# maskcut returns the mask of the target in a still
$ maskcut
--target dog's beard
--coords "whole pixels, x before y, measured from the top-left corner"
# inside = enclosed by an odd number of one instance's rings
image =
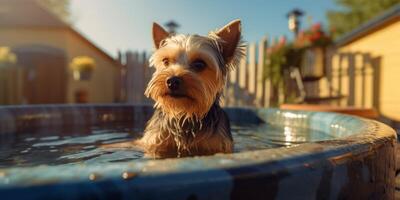
[[[166,80],[170,75],[167,70],[163,72],[155,73],[149,83],[145,93],[147,96],[155,100],[155,108],[160,109],[165,113],[167,117],[176,119],[193,120],[200,120],[206,115],[216,98],[217,85],[201,80],[195,73],[187,72],[181,76],[185,85],[185,92],[178,96],[172,95],[167,87],[165,83]]]

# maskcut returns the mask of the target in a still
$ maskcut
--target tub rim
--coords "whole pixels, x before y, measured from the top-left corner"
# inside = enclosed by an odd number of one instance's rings
[[[24,187],[53,184],[62,184],[86,182],[91,174],[98,174],[100,178],[95,181],[122,181],[121,174],[125,172],[135,173],[135,179],[143,179],[147,177],[162,177],[174,174],[185,174],[200,173],[210,171],[224,171],[228,169],[237,169],[245,167],[264,166],[270,166],[270,172],[278,171],[283,168],[285,169],[294,170],[300,167],[318,167],[347,162],[353,158],[367,153],[373,148],[378,148],[388,142],[394,143],[396,140],[396,135],[395,131],[383,123],[354,116],[332,113],[301,111],[296,111],[272,109],[239,108],[242,110],[247,110],[258,113],[259,116],[269,112],[277,112],[299,114],[321,114],[325,116],[343,117],[354,120],[360,123],[356,133],[336,140],[330,140],[318,142],[311,142],[288,147],[275,148],[235,153],[231,154],[219,154],[212,156],[167,159],[161,160],[131,161],[97,165],[90,165],[74,164],[71,166],[45,166],[6,168],[0,168],[0,189],[4,189],[12,187]],[[26,177],[22,176],[33,173],[38,174],[48,173],[49,171],[56,172],[62,171],[71,173],[65,173],[61,176],[57,173],[51,173],[46,176]],[[97,105],[88,105],[93,107],[106,105],[95,104]],[[125,106],[139,106],[137,105],[121,104]],[[77,105],[66,105],[66,107],[73,107]],[[12,180],[11,177],[16,178],[19,173],[19,178]],[[1,108],[10,108],[16,106],[9,106]],[[236,109],[233,106],[226,109]],[[113,106],[122,106],[120,105],[110,105]]]

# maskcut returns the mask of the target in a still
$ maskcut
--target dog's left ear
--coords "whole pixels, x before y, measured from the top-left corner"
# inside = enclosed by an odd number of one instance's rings
[[[223,40],[221,45],[222,47],[222,54],[226,63],[227,63],[231,62],[233,58],[234,58],[237,51],[241,51],[237,48],[240,48],[239,45],[241,38],[241,21],[239,20],[234,20],[223,27],[216,32],[215,33],[219,38]]]
[[[152,33],[154,45],[156,49],[160,48],[161,42],[163,40],[169,36],[169,33],[165,30],[158,24],[154,22],[153,25],[152,29]]]

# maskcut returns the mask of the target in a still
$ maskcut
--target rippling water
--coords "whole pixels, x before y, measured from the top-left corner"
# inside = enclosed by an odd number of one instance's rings
[[[125,126],[112,127],[114,128],[102,127],[92,127],[80,130],[68,131],[53,131],[45,130],[41,132],[10,134],[0,135],[0,168],[20,166],[51,165],[56,165],[76,163],[83,163],[88,164],[93,163],[118,162],[139,159],[143,159],[143,152],[136,150],[106,150],[99,148],[99,145],[127,141],[140,137],[141,131]],[[235,152],[272,148],[292,145],[307,142],[325,140],[332,138],[330,136],[322,132],[304,129],[274,126],[267,124],[246,126],[232,125],[232,132],[235,143]]]

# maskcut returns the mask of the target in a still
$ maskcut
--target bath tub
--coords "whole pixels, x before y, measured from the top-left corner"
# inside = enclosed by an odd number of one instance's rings
[[[199,199],[394,199],[395,171],[395,150],[396,134],[391,128],[378,122],[341,114],[317,112],[287,111],[269,109],[225,108],[232,122],[252,124],[266,123],[291,128],[297,127],[323,131],[335,138],[326,141],[308,142],[287,147],[259,150],[229,154],[218,154],[213,156],[157,160],[146,160],[101,164],[80,164],[48,166],[44,165],[24,167],[0,167],[0,199],[186,199],[190,200]],[[0,107],[0,143],[3,148],[8,148],[4,141],[10,141],[22,131],[57,131],[60,127],[76,130],[89,126],[106,124],[131,123],[134,128],[141,129],[154,110],[149,106],[115,105],[45,105],[41,106],[10,106]]]

